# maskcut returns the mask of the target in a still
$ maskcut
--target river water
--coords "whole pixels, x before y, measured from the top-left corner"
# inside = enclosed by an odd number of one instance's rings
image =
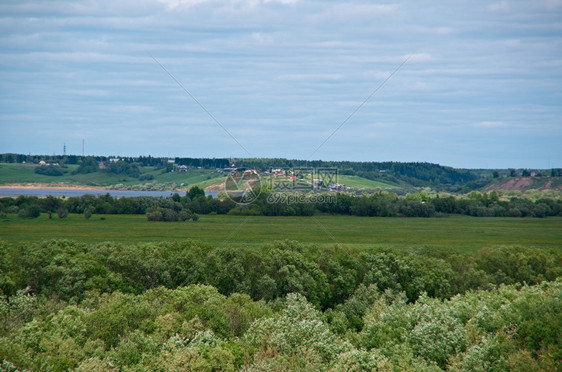
[[[170,197],[176,192],[172,191],[146,191],[124,190],[91,190],[69,189],[55,189],[51,188],[37,189],[10,188],[8,189],[0,189],[0,197],[17,197],[21,195],[28,196],[47,197],[45,196],[64,197],[69,197],[82,196],[88,194],[97,196],[104,195],[108,193],[114,197],[136,197],[140,196],[163,197]],[[217,193],[206,193],[206,195],[210,195],[216,197]],[[186,195],[184,191],[178,192],[181,196]]]

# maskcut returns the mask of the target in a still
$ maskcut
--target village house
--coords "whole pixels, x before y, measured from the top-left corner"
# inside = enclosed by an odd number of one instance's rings
[[[251,170],[245,170],[243,173],[244,176],[258,175],[258,171],[254,169],[249,169]]]

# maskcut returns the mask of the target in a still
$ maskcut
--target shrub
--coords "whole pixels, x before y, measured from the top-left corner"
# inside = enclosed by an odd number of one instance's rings
[[[95,158],[93,157],[87,157],[82,160],[82,161],[77,169],[72,172],[72,174],[86,174],[96,172],[99,170],[99,165]]]
[[[50,176],[61,176],[65,173],[61,170],[61,168],[56,166],[50,165],[43,165],[45,166],[40,166],[35,168],[35,173]]]
[[[185,210],[183,210],[178,213],[178,217],[180,221],[187,221],[191,219],[191,216],[189,212]]]
[[[142,174],[141,176],[140,174],[139,181],[143,181],[154,180],[154,176],[151,174]]]
[[[28,205],[23,208],[19,210],[18,215],[21,218],[36,218],[40,216],[41,212],[41,210],[39,206],[35,204],[31,204],[33,205]]]
[[[147,209],[146,214],[148,222],[149,221],[163,221],[163,209],[159,207],[154,207]]]
[[[152,207],[146,210],[147,221],[160,221],[169,222],[184,221],[188,221],[192,218],[195,222],[198,218],[198,216],[187,209],[177,211],[173,208],[178,204],[180,209],[182,205],[178,203],[169,208],[159,207]]]
[[[92,207],[87,207],[84,211],[84,218],[88,219],[87,220],[91,218],[92,215],[94,210]]]
[[[11,206],[6,209],[6,213],[18,213],[19,211],[19,207],[17,205],[13,205]]]
[[[61,218],[59,219],[66,218],[68,215],[68,210],[67,210],[64,208],[59,208],[56,212],[58,217]]]

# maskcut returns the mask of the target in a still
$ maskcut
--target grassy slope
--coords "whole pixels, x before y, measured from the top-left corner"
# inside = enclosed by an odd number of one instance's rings
[[[120,184],[124,186],[130,186],[147,183],[147,182],[184,184],[190,186],[198,185],[203,188],[214,184],[223,183],[224,177],[213,170],[201,169],[192,169],[188,172],[178,172],[162,173],[162,169],[157,169],[153,167],[145,167],[141,168],[141,173],[150,174],[154,176],[154,181],[143,181],[123,175],[119,175],[109,174],[102,171],[88,174],[82,174],[72,175],[71,173],[78,165],[69,165],[67,169],[69,172],[59,177],[47,176],[34,173],[35,167],[18,164],[14,164],[0,163],[0,184],[19,183],[60,183],[78,185],[103,186],[110,186]],[[337,177],[339,183],[355,188],[393,188],[395,185],[354,176],[341,175]],[[267,182],[267,178],[263,179]]]
[[[154,181],[160,183],[174,182],[179,185],[183,183],[185,188],[186,185],[190,187],[196,185],[204,188],[209,184],[220,182],[225,178],[214,170],[202,169],[192,169],[187,172],[176,172],[162,173],[162,170],[150,167],[146,167],[141,170],[155,177]]]
[[[386,188],[389,189],[398,187],[392,184],[379,181],[370,180],[362,177],[345,175],[338,175],[338,183],[343,184],[350,187],[357,188],[370,188],[368,189],[377,188]]]
[[[35,167],[18,164],[12,164],[0,163],[0,184],[19,183],[60,183],[76,185],[105,186],[109,186],[119,184],[126,186],[130,186],[150,182],[163,183],[174,182],[178,185],[182,183],[190,186],[197,185],[205,185],[209,183],[216,182],[221,175],[212,170],[200,169],[193,169],[187,172],[162,173],[162,169],[157,169],[153,167],[143,167],[140,172],[154,175],[154,181],[140,181],[136,178],[132,178],[128,176],[111,174],[101,171],[88,174],[80,174],[72,175],[71,173],[78,165],[68,165],[68,173],[58,177],[48,176],[34,173]]]
[[[203,215],[198,222],[178,223],[148,222],[144,215],[106,215],[104,221],[99,214],[86,221],[81,215],[71,215],[66,219],[61,220],[55,217],[51,221],[43,214],[40,218],[29,220],[19,219],[13,215],[0,219],[0,239],[12,242],[52,239],[71,239],[88,242],[117,241],[128,243],[151,241],[196,239],[220,246],[260,246],[269,241],[291,239],[322,245],[332,245],[338,243],[351,246],[372,247],[394,246],[399,248],[418,247],[438,247],[470,253],[483,247],[498,245],[517,245],[558,248],[562,247],[562,218],[533,219],[527,218],[475,218],[463,216],[444,218],[376,218],[341,216],[292,217],[251,217],[216,215]]]

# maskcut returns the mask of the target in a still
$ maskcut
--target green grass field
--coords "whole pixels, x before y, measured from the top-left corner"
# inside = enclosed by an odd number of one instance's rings
[[[338,183],[354,188],[358,188],[363,189],[361,188],[370,189],[379,188],[390,189],[398,187],[392,184],[378,181],[371,180],[364,178],[356,176],[342,175],[338,175]]]
[[[0,184],[23,183],[60,183],[74,185],[103,186],[113,186],[119,184],[123,186],[132,186],[149,182],[162,183],[169,183],[173,182],[178,185],[183,184],[191,186],[197,185],[201,187],[205,187],[214,183],[221,182],[223,176],[213,170],[205,169],[192,169],[187,172],[174,172],[162,173],[162,170],[154,167],[141,167],[141,174],[150,174],[154,176],[154,180],[150,181],[140,181],[136,178],[125,175],[118,175],[109,173],[102,171],[86,174],[80,174],[72,175],[71,172],[77,168],[77,165],[69,165],[66,169],[68,172],[61,176],[48,176],[35,173],[35,167],[30,165],[16,164],[0,163]]]
[[[529,218],[477,218],[462,216],[443,218],[377,218],[341,216],[289,217],[255,217],[216,215],[202,215],[198,222],[147,222],[145,215],[95,215],[88,221],[81,215],[72,215],[62,220],[55,217],[50,221],[43,213],[40,218],[27,220],[12,215],[0,219],[0,240],[11,242],[21,242],[48,239],[70,239],[87,242],[115,241],[128,243],[193,239],[210,243],[216,246],[260,246],[271,241],[288,239],[321,245],[339,244],[360,247],[375,247],[390,246],[398,248],[425,247],[447,248],[469,253],[486,246],[514,245],[556,248],[562,247],[562,218],[533,219]]]

